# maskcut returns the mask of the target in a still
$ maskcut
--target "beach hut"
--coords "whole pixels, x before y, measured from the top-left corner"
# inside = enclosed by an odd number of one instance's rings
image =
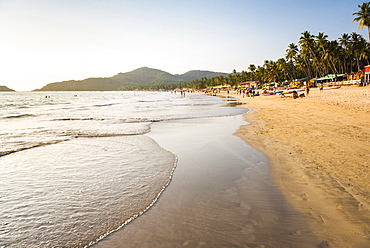
[[[303,85],[307,84],[308,81],[309,83],[312,78],[311,77],[307,77],[305,78],[297,79],[293,80],[298,83],[297,84],[302,86]]]
[[[243,82],[238,84],[238,88],[257,88],[259,85],[259,81],[245,81],[247,82]]]
[[[316,79],[315,78],[315,83],[319,83],[322,84],[326,83],[331,84],[337,84],[335,83],[343,81],[344,74],[327,74],[329,75]]]
[[[365,72],[364,77],[364,86],[370,84],[370,65],[368,65],[364,67],[364,74]]]

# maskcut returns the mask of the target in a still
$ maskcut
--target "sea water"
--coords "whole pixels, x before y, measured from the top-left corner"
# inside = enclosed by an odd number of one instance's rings
[[[176,165],[176,155],[162,148],[152,139],[145,135],[153,122],[236,115],[247,113],[245,108],[226,107],[223,99],[202,94],[188,94],[184,97],[179,94],[167,92],[12,92],[0,94],[0,247],[87,247],[127,224],[142,214],[156,202],[163,191],[169,184]]]

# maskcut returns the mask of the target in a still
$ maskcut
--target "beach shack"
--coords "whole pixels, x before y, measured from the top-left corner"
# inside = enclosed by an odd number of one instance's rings
[[[344,74],[327,74],[329,75],[319,78],[315,79],[315,84],[319,83],[321,84],[336,85],[339,83],[337,82],[342,82],[344,77]]]
[[[295,79],[291,84],[291,86],[295,86],[299,87],[309,84],[311,79],[313,78],[310,77],[305,77],[307,78]],[[312,86],[311,84],[310,86]]]
[[[368,65],[364,67],[364,86],[370,84],[370,65]]]
[[[258,81],[245,81],[247,82],[243,82],[238,84],[238,88],[258,88],[260,84],[260,82]]]

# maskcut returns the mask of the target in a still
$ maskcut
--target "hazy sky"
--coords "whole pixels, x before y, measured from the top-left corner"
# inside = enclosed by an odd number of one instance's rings
[[[0,85],[5,85],[16,90],[32,90],[53,82],[73,79],[78,80],[90,77],[109,77],[121,72],[126,72],[145,66],[162,70],[175,74],[181,74],[191,70],[206,70],[226,72],[247,70],[249,64],[262,65],[265,60],[275,60],[285,56],[285,51],[290,43],[297,43],[302,32],[308,29],[313,35],[323,31],[332,41],[344,33],[358,32],[367,39],[366,30],[357,30],[358,23],[353,23],[352,13],[358,11],[358,6],[364,0],[197,0],[60,0],[0,0]]]

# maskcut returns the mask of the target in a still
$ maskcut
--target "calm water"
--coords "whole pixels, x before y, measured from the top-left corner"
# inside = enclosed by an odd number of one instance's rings
[[[167,120],[197,118],[234,115],[245,113],[247,109],[224,107],[225,102],[221,99],[200,94],[189,94],[184,98],[178,94],[149,92],[19,92],[17,93],[0,93],[0,247],[84,247],[92,244],[125,225],[148,209],[156,200],[169,183],[176,164],[176,155],[162,148],[152,139],[145,135],[150,129],[151,123]]]

